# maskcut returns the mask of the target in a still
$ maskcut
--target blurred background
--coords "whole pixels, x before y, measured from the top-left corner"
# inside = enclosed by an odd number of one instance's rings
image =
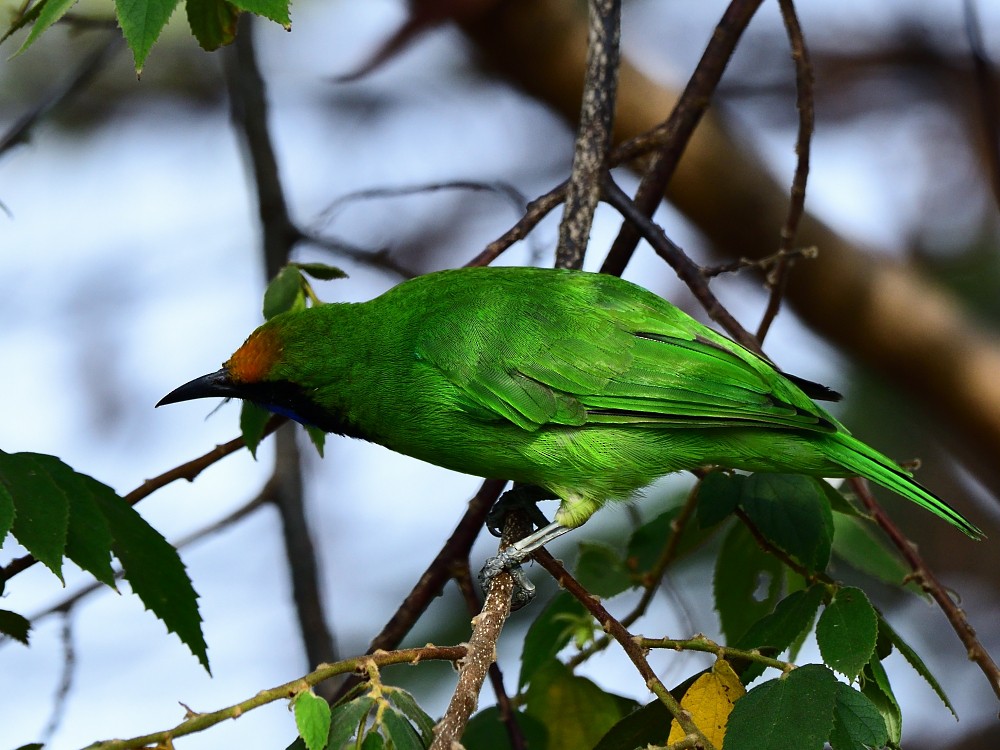
[[[0,349],[5,367],[0,394],[0,449],[51,453],[122,492],[237,435],[238,406],[193,402],[154,412],[153,404],[176,385],[217,367],[261,320],[260,297],[265,282],[255,199],[230,120],[222,67],[229,50],[208,54],[198,49],[178,12],[136,79],[129,53],[107,28],[76,23],[53,27],[26,53],[10,59],[24,35],[8,40],[0,67],[0,135],[46,102],[55,104],[20,143],[0,150]],[[465,263],[520,217],[517,194],[531,200],[568,175],[574,137],[557,98],[508,68],[484,32],[470,3],[461,24],[427,22],[398,55],[351,81],[410,17],[401,0],[297,1],[291,33],[261,21],[252,27],[271,107],[272,136],[292,218],[299,226],[350,249],[350,255],[301,244],[295,259],[337,263],[351,279],[316,285],[323,300],[365,300],[402,280],[398,271],[362,259],[385,251],[395,265],[417,273]],[[991,158],[997,133],[983,129],[984,88],[976,83],[962,2],[796,2],[815,67],[817,120],[806,209],[879,265],[905,264],[951,295],[962,318],[993,346],[1000,321],[1000,254]],[[279,519],[269,506],[181,550],[201,600],[213,677],[129,593],[94,592],[68,612],[35,619],[31,648],[0,642],[0,749],[42,739],[59,749],[166,728],[184,717],[179,701],[197,711],[211,711],[308,671],[291,600]],[[885,502],[964,606],[987,647],[1000,654],[997,483],[1000,454],[977,448],[900,374],[890,378],[867,357],[817,335],[786,307],[768,337],[765,350],[785,370],[829,385],[847,396],[834,412],[857,434],[897,459],[921,458],[920,478],[994,537],[975,545],[930,516]],[[357,442],[331,437],[323,461],[304,444],[307,510],[317,554],[328,623],[343,657],[363,652],[449,534],[480,482]],[[795,76],[776,4],[764,4],[739,47],[712,107],[744,172],[674,189],[724,199],[727,181],[789,184],[795,161]],[[873,587],[876,602],[928,663],[960,712],[959,724],[900,657],[887,662],[903,715],[905,748],[997,747],[996,698],[939,612],[921,600]],[[684,85],[726,3],[626,1],[621,46],[630,65],[666,91]],[[141,503],[140,512],[175,543],[247,503],[269,476],[274,449],[268,440],[254,461],[244,450],[215,465],[192,483],[173,484]],[[677,636],[719,633],[711,602],[710,550],[678,566],[643,631]],[[295,734],[291,714],[276,704],[182,741],[184,747],[285,747]],[[706,265],[736,259],[750,250],[716,240],[742,231],[739,206],[715,205],[733,224],[713,235],[686,211],[663,208],[657,218],[673,239]],[[571,561],[579,539],[621,538],[637,517],[651,518],[690,484],[680,476],[650,490],[646,502],[607,511],[552,550]],[[87,582],[68,569],[65,588],[38,565],[9,583],[2,605],[30,617],[55,606]],[[712,288],[747,328],[756,328],[767,300],[758,275],[719,276]],[[449,589],[406,643],[456,642],[467,635],[464,603]],[[649,249],[643,245],[624,274],[703,318],[682,285]],[[558,211],[500,259],[504,264],[552,264]],[[645,702],[649,696],[624,660],[609,652],[582,670],[605,686]],[[976,2],[986,56],[1000,59],[1000,2]],[[600,208],[586,268],[596,270],[620,223],[615,212]],[[654,666],[670,685],[706,665],[702,657],[671,654],[654,656]],[[534,615],[522,612],[503,635],[501,661],[513,686],[522,628]],[[422,186],[460,180],[502,187],[482,190],[448,189],[347,199],[358,191]],[[448,667],[420,672],[420,695],[431,714],[442,711],[448,692],[430,693],[432,680],[451,685]],[[97,54],[94,76],[65,100],[58,93]],[[83,2],[77,14],[110,18],[103,2]],[[474,565],[496,546],[483,537],[473,552]],[[0,555],[3,565],[21,552],[9,542]],[[618,169],[620,185],[634,190],[635,177]],[[397,668],[387,679],[413,680]]]

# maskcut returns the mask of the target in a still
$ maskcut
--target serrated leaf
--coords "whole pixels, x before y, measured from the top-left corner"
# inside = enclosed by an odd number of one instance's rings
[[[240,416],[240,430],[245,443],[252,455],[256,460],[256,451],[263,437],[266,426],[271,416],[271,412],[253,402],[244,400],[242,404]]]
[[[867,697],[880,713],[884,722],[891,745],[897,746],[901,738],[901,710],[891,688],[888,677],[877,655],[871,659],[862,672],[861,689],[862,694]]]
[[[806,589],[793,592],[778,603],[773,612],[754,623],[742,637],[736,641],[736,647],[743,649],[759,649],[764,653],[777,655],[783,652],[805,633],[809,632],[826,589],[822,585],[816,584]],[[764,666],[757,663],[751,663],[740,673],[744,682],[750,682],[764,672]]]
[[[562,748],[590,748],[627,712],[619,697],[607,693],[590,680],[575,675],[559,661],[551,660],[543,668],[536,671],[525,694],[525,712],[545,724],[549,734],[549,747]]]
[[[806,665],[790,671],[782,678],[768,681],[756,686],[737,702],[730,716],[725,739],[725,750],[821,750],[831,731],[838,683],[833,673],[823,665]]]
[[[553,659],[570,641],[577,629],[575,622],[590,617],[582,605],[569,592],[562,592],[555,597],[530,626],[525,636],[521,659],[521,668],[518,688],[522,688],[530,682],[535,672]]]
[[[891,627],[882,614],[878,612],[878,629],[880,638],[885,637],[900,652],[911,666],[931,687],[945,706],[957,720],[958,716],[956,711],[942,687],[921,658],[911,646]]]
[[[749,517],[768,540],[813,571],[823,571],[829,560],[833,536],[833,518],[829,503],[817,479],[798,475],[770,474],[762,473],[749,476],[744,484],[741,504]]]
[[[305,309],[304,280],[299,269],[292,265],[285,265],[266,288],[263,299],[263,316],[265,320],[269,320],[280,313]]]
[[[241,9],[269,19],[278,23],[287,29],[291,27],[291,22],[289,14],[289,0],[233,0],[233,4]]]
[[[69,515],[65,555],[83,569],[92,574],[96,579],[112,588],[116,588],[115,575],[111,565],[112,536],[108,524],[91,492],[93,484],[80,478],[87,476],[77,472],[56,457],[42,454],[32,454],[39,470],[45,472],[66,498],[69,505]]]
[[[601,597],[609,598],[629,588],[633,584],[630,576],[624,565],[621,554],[608,545],[595,542],[582,542],[575,571],[578,581],[590,592]]]
[[[42,1],[35,4],[22,13],[18,14],[15,12],[16,17],[12,17],[11,24],[0,37],[0,44],[21,29],[36,21],[45,4],[45,0]],[[14,55],[19,54],[20,50]]]
[[[322,263],[301,263],[297,262],[292,264],[303,272],[318,280],[333,280],[337,279],[348,278],[348,274],[338,267]]]
[[[331,726],[331,710],[329,704],[310,690],[304,690],[295,696],[292,703],[296,727],[308,750],[322,750],[326,747]]]
[[[853,682],[874,653],[878,632],[878,619],[875,611],[864,592],[856,587],[845,587],[838,590],[830,604],[826,607],[817,624],[816,633],[817,642],[824,662]]]
[[[402,713],[391,707],[382,712],[382,721],[385,732],[385,737],[396,750],[424,750],[424,745],[413,726]]]
[[[331,715],[331,727],[328,741],[330,750],[339,750],[364,727],[368,714],[375,705],[375,701],[370,695],[366,694],[347,702],[339,704],[333,707]]]
[[[833,750],[864,750],[869,747],[881,748],[889,741],[884,720],[876,707],[866,696],[849,686],[838,682],[834,712],[834,724],[829,739]]]
[[[476,714],[471,718],[462,737],[462,745],[470,750],[510,750],[511,745],[497,706],[491,706]],[[529,748],[548,748],[548,732],[543,723],[523,712],[515,711],[514,718]]]
[[[429,746],[433,740],[434,732],[434,722],[430,717],[419,705],[410,693],[399,687],[383,686],[383,693],[390,703],[404,714],[408,720],[417,727],[425,746]]]
[[[0,609],[0,634],[10,637],[26,645],[29,645],[29,632],[31,628],[30,621],[26,618],[12,611]]]
[[[732,514],[739,504],[743,490],[743,486],[747,476],[714,471],[703,477],[698,493],[698,501],[696,511],[700,527],[707,528],[714,526]]]
[[[151,47],[157,39],[178,4],[178,0],[115,0],[118,21],[129,47],[133,51],[136,73],[140,74]]]
[[[774,609],[780,595],[784,578],[784,565],[774,557],[762,551],[745,527],[741,524],[732,526],[724,539],[717,559],[713,584],[715,607],[719,614],[721,628],[730,643],[738,641],[756,621],[768,614]]]
[[[203,50],[212,51],[230,43],[235,39],[239,10],[231,3],[226,0],[186,0],[186,12],[190,29]]]
[[[39,38],[42,34],[62,17],[79,0],[44,0],[31,10],[37,10],[31,30],[16,54],[21,54]]]
[[[19,542],[36,558],[62,579],[62,561],[66,546],[69,522],[69,501],[65,494],[36,460],[38,454],[26,453],[9,454],[0,451],[0,481],[5,487],[13,501],[15,510],[12,532]]]
[[[910,570],[894,549],[890,547],[883,537],[875,533],[870,522],[864,519],[836,514],[834,518],[834,532],[833,549],[834,553],[854,568],[886,583],[901,587]]]
[[[92,485],[89,490],[107,521],[114,540],[112,547],[135,594],[191,651],[208,672],[207,648],[201,629],[201,617],[198,609],[197,596],[176,549],[172,546],[130,506],[106,486],[89,477],[82,477]]]
[[[746,694],[743,684],[726,660],[719,658],[710,671],[700,676],[686,692],[681,701],[681,708],[688,712],[692,721],[716,748],[722,748],[729,716],[736,701]],[[679,742],[687,735],[678,722],[673,719],[667,741],[668,745]]]

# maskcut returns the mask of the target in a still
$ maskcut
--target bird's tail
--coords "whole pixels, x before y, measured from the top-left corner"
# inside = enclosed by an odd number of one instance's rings
[[[830,436],[837,449],[830,452],[829,457],[856,475],[863,477],[908,499],[952,524],[973,539],[979,540],[984,538],[984,533],[944,501],[917,483],[907,471],[898,466],[886,457],[860,441],[845,433],[839,433]]]

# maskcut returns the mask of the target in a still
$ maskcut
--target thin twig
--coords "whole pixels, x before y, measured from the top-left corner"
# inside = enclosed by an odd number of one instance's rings
[[[646,134],[650,140],[658,140],[657,152],[642,179],[634,200],[640,212],[650,218],[663,199],[664,192],[695,129],[709,105],[725,69],[745,28],[761,4],[763,0],[733,0],[721,18],[696,68],[666,121]],[[639,228],[625,221],[601,269],[605,273],[621,275],[643,234]]]
[[[465,646],[441,647],[428,645],[423,647],[359,656],[320,666],[306,675],[278,686],[258,692],[250,698],[222,709],[208,713],[191,712],[185,720],[171,729],[122,740],[118,739],[98,742],[88,746],[85,750],[132,750],[153,745],[157,747],[171,747],[172,740],[203,730],[227,720],[234,719],[255,708],[284,699],[288,699],[335,676],[365,669],[370,664],[380,667],[396,664],[417,664],[423,661],[440,660],[456,662],[466,656]]]
[[[793,249],[804,207],[810,162],[811,142],[815,122],[812,66],[802,31],[792,0],[778,0],[789,40],[792,58],[795,64],[796,76],[797,107],[799,119],[796,147],[797,163],[790,191],[790,202],[785,222],[781,229],[779,249],[780,258],[767,277],[767,283],[770,289],[768,302],[756,335],[761,345],[779,311],[795,256],[788,255]]]
[[[760,353],[760,348],[756,338],[744,328],[739,323],[719,301],[711,291],[698,265],[678,246],[669,239],[661,227],[640,211],[633,201],[614,182],[609,173],[603,183],[603,199],[615,208],[629,222],[635,227],[650,245],[675,271],[677,275],[691,290],[711,318],[747,349]]]
[[[607,156],[610,145],[618,78],[621,0],[588,0],[589,18],[588,49],[580,118],[563,218],[560,225],[556,264],[560,268],[581,268],[601,190],[601,176],[607,164]]]
[[[743,660],[786,672],[796,667],[793,663],[782,661],[762,654],[756,649],[741,649],[721,645],[703,635],[698,635],[688,639],[650,638],[636,636],[634,640],[639,647],[645,649],[661,648],[679,651],[695,651],[707,653],[729,660]]]
[[[665,706],[687,735],[693,734],[698,737],[704,750],[714,750],[714,746],[693,722],[689,713],[683,709],[653,671],[635,637],[594,597],[557,561],[543,548],[534,551],[534,559],[551,574],[560,586],[564,588],[578,600],[619,644],[645,681],[647,687]]]
[[[861,478],[850,478],[850,483],[862,502],[907,562],[912,571],[910,578],[937,602],[954,630],[967,650],[968,658],[980,667],[995,694],[1000,698],[1000,669],[981,642],[963,610],[952,598],[925,562],[915,546],[893,522],[872,494],[866,481]]]

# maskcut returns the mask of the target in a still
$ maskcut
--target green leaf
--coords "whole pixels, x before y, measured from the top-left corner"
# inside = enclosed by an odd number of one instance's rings
[[[759,649],[763,653],[776,656],[786,650],[799,638],[811,629],[816,613],[825,593],[825,587],[816,583],[807,589],[794,592],[778,603],[773,612],[765,616],[753,624],[749,629],[736,643],[736,648],[747,649]],[[764,666],[757,663],[752,663],[740,672],[744,683],[750,682],[764,672]]]
[[[94,486],[87,476],[75,471],[56,457],[42,454],[31,454],[40,470],[46,473],[67,499],[69,506],[69,520],[67,533],[66,556],[101,582],[116,589],[115,576],[111,564],[112,535],[106,519],[92,494]]]
[[[174,632],[199,660],[206,670],[210,672],[197,601],[197,596],[176,549],[172,546],[131,507],[106,486],[88,477],[81,477],[90,483],[90,491],[107,521],[114,540],[112,547],[135,594],[165,625],[170,632]]]
[[[784,567],[780,561],[761,550],[744,525],[740,524],[732,527],[724,539],[717,560],[713,585],[714,590],[715,608],[719,613],[721,627],[729,642],[737,642],[747,631],[751,625],[772,611],[779,598],[784,578]]]
[[[833,518],[829,503],[817,479],[798,475],[768,474],[755,474],[747,478],[743,489],[742,506],[750,518],[767,539],[811,570],[823,571],[829,560],[833,535]]]
[[[834,726],[828,739],[834,750],[864,750],[869,747],[881,748],[889,741],[884,720],[876,707],[866,696],[849,686],[838,682],[834,712]]]
[[[3,470],[3,459],[6,454],[0,452],[0,545],[11,530],[15,516],[15,506],[13,497],[3,482],[2,476]]]
[[[470,750],[510,750],[511,745],[497,706],[491,706],[474,715],[470,720],[462,737],[462,745]],[[529,748],[548,748],[548,733],[544,724],[533,717],[521,712],[515,712],[514,718]]]
[[[856,587],[845,587],[838,590],[830,604],[826,607],[817,624],[816,636],[819,649],[825,663],[854,682],[874,653],[878,634],[878,617],[864,592]]]
[[[326,433],[319,428],[312,425],[303,425],[303,426],[311,441],[314,445],[321,459],[324,455]]]
[[[393,708],[388,708],[382,714],[382,721],[386,738],[396,750],[424,750],[424,745],[414,728],[403,714]]]
[[[578,580],[586,589],[597,596],[609,598],[629,588],[632,584],[631,577],[623,562],[621,553],[606,544],[591,542],[582,542],[575,572]]]
[[[366,734],[361,744],[361,750],[383,750],[386,746],[385,740],[381,734],[373,729]]]
[[[921,658],[915,651],[889,624],[879,612],[878,615],[878,626],[879,636],[885,638],[893,644],[920,676],[926,681],[957,720],[958,718],[956,711],[942,687]]]
[[[13,534],[30,553],[62,579],[62,562],[67,540],[69,521],[69,500],[37,459],[38,454],[26,453],[8,454],[0,451],[0,484],[4,485],[13,501],[15,512],[12,528]]]
[[[574,675],[567,667],[557,660],[551,660],[542,668],[536,671],[525,694],[525,711],[548,727],[549,748],[591,748],[623,716],[628,713],[619,697],[607,693],[590,680]]]
[[[305,309],[304,280],[299,269],[292,265],[285,265],[266,288],[263,299],[263,315],[266,321],[281,313]]]
[[[43,750],[44,746],[44,743],[29,743],[18,748],[15,750]]]
[[[244,400],[242,404],[240,418],[240,428],[246,446],[256,460],[256,451],[263,437],[267,423],[272,415],[268,410],[250,401]]]
[[[239,10],[231,3],[226,0],[186,0],[186,12],[190,28],[202,49],[212,51],[230,43],[235,39]]]
[[[11,24],[0,37],[0,44],[21,29],[36,21],[46,4],[46,0],[40,0],[22,13],[16,10],[11,13]]]
[[[833,673],[823,665],[805,665],[786,674],[783,678],[767,681],[755,687],[737,701],[729,717],[724,750],[820,750],[831,733],[838,683]]]
[[[64,15],[79,0],[41,0],[33,10],[37,10],[34,23],[30,32],[16,54],[21,54],[38,39],[41,35]]]
[[[434,732],[434,722],[430,717],[419,705],[409,692],[401,688],[389,686],[382,686],[383,694],[393,706],[401,711],[409,721],[413,723],[419,731],[424,745],[429,746],[433,740]]]
[[[911,571],[895,550],[889,546],[885,539],[874,531],[870,522],[865,519],[838,514],[834,516],[834,531],[833,552],[854,568],[883,582],[900,587]]]
[[[579,621],[588,621],[590,616],[579,602],[567,592],[560,592],[548,605],[531,625],[526,633],[522,652],[519,688],[522,688],[531,681],[535,672],[554,658],[570,641],[577,629]]]
[[[669,509],[637,528],[630,537],[626,553],[627,568],[634,573],[640,573],[651,570],[659,561],[669,540],[674,532],[673,525],[681,510],[680,506]],[[676,548],[675,558],[679,559],[701,544],[710,534],[710,530],[703,530],[693,523],[689,523],[684,526],[681,538]]]
[[[719,523],[733,513],[739,504],[747,476],[714,471],[702,478],[698,494],[697,514],[701,528],[709,528]]]
[[[8,610],[0,609],[0,634],[10,637],[26,645],[29,645],[29,632],[31,628],[30,620],[14,612]]]
[[[291,25],[289,13],[289,0],[233,0],[233,4],[242,9],[276,22],[289,29]]]
[[[297,263],[290,264],[316,279],[321,280],[333,280],[337,279],[348,278],[348,274],[338,267],[322,263]]]
[[[889,737],[889,745],[898,746],[901,738],[901,711],[898,703],[894,696],[888,677],[876,654],[871,659],[862,672],[861,689],[862,694],[869,699],[881,715]]]
[[[375,705],[375,701],[370,695],[366,694],[347,702],[339,704],[333,707],[331,717],[331,727],[328,741],[328,745],[331,750],[339,750],[364,727],[368,714]]]
[[[331,726],[331,710],[328,702],[318,696],[311,690],[304,690],[294,697],[292,703],[297,729],[308,750],[322,750],[326,747]]]
[[[115,0],[118,20],[129,47],[133,51],[136,73],[140,74],[151,47],[157,39],[178,4],[178,0]]]
[[[832,510],[837,513],[854,517],[861,517],[862,515],[858,509],[850,502],[843,492],[831,485],[829,481],[819,480],[818,485],[823,491],[830,504]]]

